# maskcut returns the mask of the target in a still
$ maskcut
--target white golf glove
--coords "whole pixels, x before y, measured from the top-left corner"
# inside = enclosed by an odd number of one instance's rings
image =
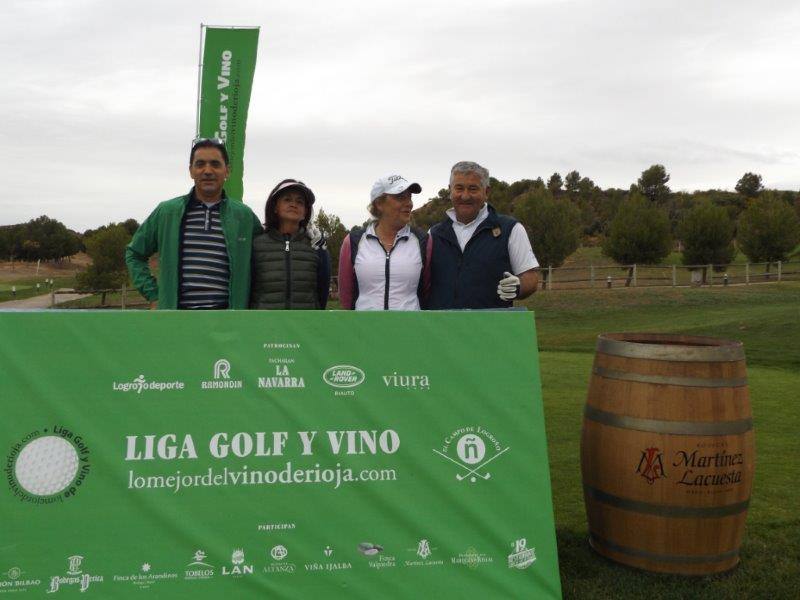
[[[327,249],[326,240],[322,232],[315,226],[311,223],[309,223],[306,228],[306,233],[310,240],[311,246],[316,249]]]
[[[504,272],[504,278],[499,281],[497,291],[499,297],[503,300],[512,300],[518,297],[520,286],[520,278],[508,272]]]

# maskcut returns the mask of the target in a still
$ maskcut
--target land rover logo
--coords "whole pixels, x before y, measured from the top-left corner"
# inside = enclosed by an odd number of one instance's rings
[[[331,367],[324,371],[323,376],[323,380],[330,386],[338,388],[352,388],[357,386],[364,382],[365,378],[364,372],[357,367],[350,365],[337,365]]]

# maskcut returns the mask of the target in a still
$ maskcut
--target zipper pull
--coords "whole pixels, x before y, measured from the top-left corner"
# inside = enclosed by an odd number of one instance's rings
[[[290,243],[288,239],[285,242],[285,251],[288,252],[289,252],[290,248]]]

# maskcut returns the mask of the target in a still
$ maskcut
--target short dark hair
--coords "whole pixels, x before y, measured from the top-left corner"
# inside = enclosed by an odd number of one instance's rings
[[[190,154],[190,160],[189,164],[192,165],[193,163],[195,153],[198,148],[203,148],[205,147],[218,149],[221,153],[224,159],[225,164],[229,166],[229,157],[224,142],[218,138],[198,138],[193,141],[193,143]]]

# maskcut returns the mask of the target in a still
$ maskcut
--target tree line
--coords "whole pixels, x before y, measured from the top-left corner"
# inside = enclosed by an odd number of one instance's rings
[[[752,262],[774,262],[787,259],[800,243],[800,193],[765,189],[760,175],[749,172],[744,174],[735,185],[735,192],[720,190],[674,192],[669,188],[670,175],[663,165],[657,164],[647,168],[629,189],[602,189],[574,169],[563,178],[554,172],[546,182],[540,177],[508,183],[492,178],[490,202],[499,212],[511,214],[526,227],[541,267],[559,267],[581,244],[600,245],[604,254],[621,265],[660,263],[676,246],[681,249],[684,265],[728,265],[734,258],[737,246]],[[450,205],[448,189],[443,189],[423,206],[414,211],[414,222],[425,229],[442,219]]]
[[[5,260],[35,261],[40,260],[60,260],[75,254],[83,249],[82,235],[68,229],[60,222],[43,215],[27,223],[7,226],[0,226],[0,256]]]
[[[490,202],[501,213],[511,214],[525,226],[541,267],[559,267],[581,244],[600,245],[604,254],[621,265],[660,263],[678,244],[684,265],[718,265],[721,269],[733,260],[737,247],[753,262],[771,263],[789,258],[800,243],[800,193],[765,189],[760,175],[748,172],[739,179],[733,192],[721,190],[674,192],[669,188],[670,175],[663,165],[657,164],[647,168],[629,189],[602,189],[575,169],[562,178],[559,173],[553,173],[546,182],[542,178],[524,179],[510,183],[491,178]],[[0,255],[11,260],[59,260],[84,250],[94,263],[80,276],[79,285],[94,289],[117,288],[128,282],[123,250],[140,224],[134,219],[102,226],[79,234],[46,215],[26,223],[0,227]],[[313,222],[326,236],[334,270],[337,266],[341,246],[349,230],[335,214],[319,210]],[[412,213],[414,225],[426,229],[442,219],[450,206],[449,191],[445,188]]]

